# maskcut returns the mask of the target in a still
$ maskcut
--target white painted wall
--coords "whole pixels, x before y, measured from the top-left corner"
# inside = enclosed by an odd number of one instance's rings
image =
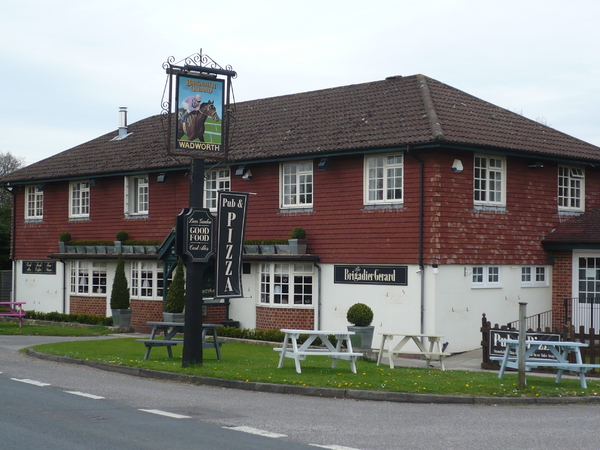
[[[64,283],[64,264],[58,260],[56,266],[56,275],[38,274],[23,274],[22,267],[23,261],[17,260],[13,262],[13,299],[17,302],[27,302],[23,309],[26,310],[34,310],[40,312],[50,312],[57,311],[66,314],[64,298],[65,293],[63,289]]]
[[[258,290],[259,282],[259,263],[251,263],[251,273],[242,275],[242,285],[244,298],[230,299],[229,317],[233,320],[240,321],[240,328],[254,329],[256,326],[256,306],[259,301],[259,294]]]

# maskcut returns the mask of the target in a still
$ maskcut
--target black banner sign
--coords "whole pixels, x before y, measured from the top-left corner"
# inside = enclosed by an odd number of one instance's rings
[[[213,248],[213,224],[214,220],[212,215],[208,209],[192,208],[186,208],[180,214],[177,219],[177,240],[181,242],[181,246],[178,250],[178,254],[189,257],[188,261],[195,262],[208,262],[210,258],[214,253]]]
[[[215,297],[226,298],[243,297],[242,282],[242,257],[247,205],[248,194],[244,193],[224,192],[218,192],[218,237],[216,267],[216,282]]]
[[[499,342],[500,339],[511,339],[518,340],[519,331],[510,331],[494,329],[491,329],[489,336],[489,356],[504,356],[506,345],[506,343]],[[560,341],[560,334],[555,333],[526,332],[526,340],[553,341]],[[538,350],[531,355],[536,358],[555,359],[554,355],[549,350],[543,346],[540,346]],[[508,356],[516,357],[516,350],[511,350]]]
[[[334,283],[357,284],[397,285],[407,286],[407,266],[384,266],[362,265],[334,265]]]
[[[22,266],[22,274],[41,274],[56,275],[56,261],[23,261]]]

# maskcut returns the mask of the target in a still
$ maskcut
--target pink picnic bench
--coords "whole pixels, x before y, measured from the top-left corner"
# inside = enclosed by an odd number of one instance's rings
[[[23,306],[27,302],[0,302],[0,309],[8,309],[8,311],[0,311],[0,316],[18,317],[19,321],[19,326],[22,327],[22,318],[27,314],[23,310]]]

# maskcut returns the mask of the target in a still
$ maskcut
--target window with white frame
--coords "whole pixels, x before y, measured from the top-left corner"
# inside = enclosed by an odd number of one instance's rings
[[[41,190],[41,186],[27,186],[25,194],[25,219],[30,220],[39,220],[43,219],[43,191]]]
[[[265,305],[280,306],[284,307],[313,306],[313,289],[314,269],[312,264],[308,263],[262,263],[260,273],[260,304]]]
[[[105,296],[107,292],[107,263],[100,261],[70,261],[70,291],[72,294],[88,296]]]
[[[70,202],[69,215],[70,218],[88,218],[90,214],[90,181],[78,181],[70,183],[69,204]]]
[[[149,211],[149,177],[146,175],[142,176],[135,176],[125,177],[124,200],[125,198],[124,209],[126,215],[148,215]]]
[[[403,203],[403,154],[393,154],[387,155],[370,156],[365,158],[365,193],[364,204],[378,204]]]
[[[563,166],[558,166],[558,208],[562,211],[584,211],[584,187],[585,176],[583,168]]]
[[[163,266],[162,262],[146,261],[131,261],[131,294],[132,298],[145,299],[162,299],[164,287],[163,278]]]
[[[500,266],[472,266],[472,287],[477,288],[493,288],[500,287]]]
[[[218,191],[230,191],[230,168],[224,169],[205,171],[205,179],[204,186],[205,192],[204,199],[205,207],[213,211],[217,211],[217,203]]]
[[[524,287],[548,287],[548,281],[547,268],[544,266],[523,266],[521,269],[521,285]]]
[[[474,204],[484,206],[505,206],[506,176],[506,162],[504,158],[494,157],[479,155],[475,155],[474,160]]]
[[[282,164],[281,169],[281,204],[282,208],[307,208],[312,207],[313,201],[313,164],[311,160],[304,162],[298,162]]]

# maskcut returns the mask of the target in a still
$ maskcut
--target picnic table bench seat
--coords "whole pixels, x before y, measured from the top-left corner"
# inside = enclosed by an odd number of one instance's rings
[[[140,342],[144,344],[146,348],[146,352],[144,358],[146,361],[149,357],[150,351],[153,347],[167,347],[168,357],[173,358],[172,350],[171,347],[177,345],[183,341],[176,340],[165,340],[143,339],[136,339],[136,342]]]

